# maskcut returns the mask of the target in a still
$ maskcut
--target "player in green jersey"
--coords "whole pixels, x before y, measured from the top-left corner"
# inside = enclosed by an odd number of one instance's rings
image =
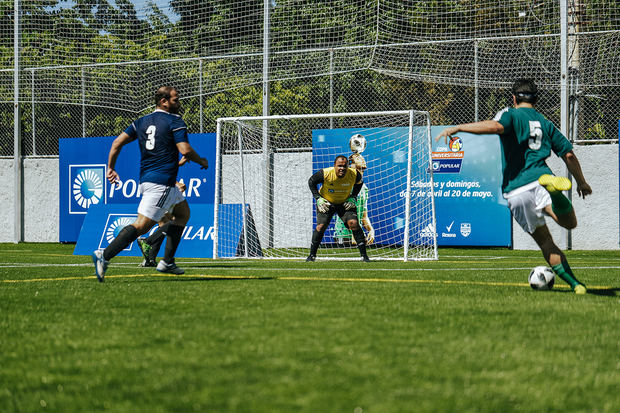
[[[374,241],[374,229],[368,215],[368,202],[369,190],[366,184],[364,183],[357,197],[356,205],[357,215],[362,225],[366,231],[366,245],[371,245]],[[335,238],[341,243],[348,242],[356,244],[354,237],[352,235],[352,231],[348,229],[342,220],[338,216],[336,218],[334,233]],[[366,162],[362,155],[358,153],[355,153],[349,156],[349,161],[350,167],[354,167],[359,173],[363,173],[366,168]]]
[[[522,228],[531,235],[540,248],[545,259],[557,275],[569,284],[576,294],[585,294],[588,290],[574,275],[564,254],[555,243],[546,224],[545,215],[550,217],[561,226],[567,229],[575,228],[578,222],[571,201],[561,192],[571,189],[572,181],[565,177],[555,176],[545,162],[552,151],[564,161],[577,186],[576,190],[579,196],[584,198],[592,193],[592,189],[585,179],[579,162],[568,139],[548,120],[534,108],[538,98],[538,88],[531,79],[519,79],[512,86],[513,108],[507,108],[499,112],[494,119],[446,128],[437,136],[436,140],[443,138],[447,141],[448,137],[460,132],[479,134],[498,134],[502,145],[503,165],[503,177],[502,190],[513,216]]]

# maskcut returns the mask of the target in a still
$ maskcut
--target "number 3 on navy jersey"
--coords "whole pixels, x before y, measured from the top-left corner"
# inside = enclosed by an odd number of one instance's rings
[[[146,131],[147,137],[145,144],[145,148],[148,150],[153,150],[155,147],[155,140],[156,126],[154,125],[150,125],[147,129]],[[531,126],[531,121],[530,124]]]
[[[528,140],[528,145],[530,149],[535,150],[540,149],[543,136],[543,131],[542,133],[541,125],[539,121],[529,121],[530,134],[530,138]]]

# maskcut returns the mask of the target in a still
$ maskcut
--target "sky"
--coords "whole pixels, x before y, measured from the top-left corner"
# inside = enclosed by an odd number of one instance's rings
[[[170,0],[151,0],[167,15],[169,11],[169,6]],[[129,0],[136,6],[136,11],[138,12],[138,16],[142,14],[142,9],[148,0]],[[75,2],[72,0],[60,0],[59,4],[59,8],[68,8],[72,6]],[[108,0],[111,4],[115,4],[115,0]],[[170,19],[174,21],[176,19]]]

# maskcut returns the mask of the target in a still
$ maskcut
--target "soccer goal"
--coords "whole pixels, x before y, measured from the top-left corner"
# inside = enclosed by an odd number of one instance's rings
[[[430,126],[430,119],[427,111],[398,111],[221,118],[217,120],[217,147],[214,213],[214,258],[267,258],[300,259],[308,256],[312,233],[316,225],[316,207],[308,183],[312,174],[321,169],[332,167],[336,156],[344,154],[363,175],[364,186],[357,198],[358,220],[365,233],[370,259],[437,260]],[[351,232],[335,214],[326,232],[316,259],[360,259],[359,252]]]

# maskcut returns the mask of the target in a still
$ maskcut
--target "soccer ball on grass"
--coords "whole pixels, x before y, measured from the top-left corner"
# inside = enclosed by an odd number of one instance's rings
[[[528,280],[530,285],[532,289],[537,290],[549,290],[553,287],[555,279],[555,275],[551,268],[543,266],[537,266],[531,270]]]

